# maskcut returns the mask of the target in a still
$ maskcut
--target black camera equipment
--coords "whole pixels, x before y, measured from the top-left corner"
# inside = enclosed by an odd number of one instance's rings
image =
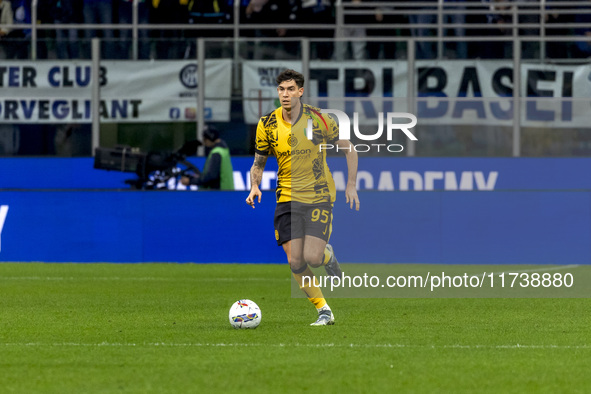
[[[135,189],[159,189],[162,184],[172,177],[189,176],[199,176],[201,171],[186,159],[187,156],[192,156],[196,154],[197,148],[202,144],[197,140],[193,140],[185,143],[180,149],[175,152],[160,151],[142,152],[137,147],[123,146],[117,146],[114,148],[96,148],[95,153],[94,168],[99,169],[135,173],[139,179],[126,180],[125,183],[130,185]]]

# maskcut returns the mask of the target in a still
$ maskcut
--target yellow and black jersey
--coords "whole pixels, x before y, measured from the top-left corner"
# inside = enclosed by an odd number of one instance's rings
[[[257,127],[255,149],[256,153],[266,156],[272,155],[276,157],[278,163],[277,202],[295,201],[310,204],[325,202],[334,202],[336,195],[335,185],[331,174],[326,162],[326,150],[320,150],[320,144],[334,144],[338,139],[339,134],[337,122],[331,117],[320,113],[320,109],[304,104],[299,117],[293,126],[282,118],[282,107],[278,108],[266,116],[261,117]],[[309,140],[306,135],[306,130],[308,119],[312,119],[313,133],[313,139]]]

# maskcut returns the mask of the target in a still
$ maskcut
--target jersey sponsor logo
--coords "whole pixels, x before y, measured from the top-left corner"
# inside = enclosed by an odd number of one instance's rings
[[[292,156],[310,155],[313,151],[310,149],[293,149],[282,152],[278,152],[277,154],[277,158]]]

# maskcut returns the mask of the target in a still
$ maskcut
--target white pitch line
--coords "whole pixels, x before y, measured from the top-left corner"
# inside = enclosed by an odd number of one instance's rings
[[[497,345],[463,345],[459,344],[449,345],[423,345],[401,344],[339,344],[329,343],[325,344],[295,343],[282,343],[274,344],[252,343],[172,343],[164,342],[142,343],[113,343],[109,342],[93,343],[76,343],[70,342],[54,343],[26,342],[24,343],[0,343],[0,346],[9,347],[119,347],[160,347],[164,348],[168,347],[172,348],[177,347],[195,347],[199,348],[216,347],[234,347],[238,348],[243,347],[270,347],[289,348],[293,347],[310,348],[324,348],[328,347],[337,348],[397,348],[402,349],[406,348],[421,349],[543,349],[555,349],[560,350],[583,349],[591,349],[591,345],[527,345],[519,344]]]
[[[185,278],[149,277],[76,277],[54,276],[0,276],[0,281],[5,280],[28,280],[51,281],[95,280],[96,281],[188,281],[186,280],[201,282],[206,281],[210,282],[217,281],[225,281],[229,282],[238,281],[290,281],[290,277],[282,278],[269,278],[255,277],[233,278],[221,277],[223,278]],[[491,273],[494,275],[505,273],[519,273],[545,271],[554,271],[580,267],[583,265],[574,264],[569,265],[563,265],[540,268],[527,269],[523,270],[514,270]]]
[[[55,277],[47,276],[49,277],[35,276],[9,276],[1,277],[0,275],[0,281],[5,280],[28,280],[51,281],[65,281],[84,280],[107,281],[189,281],[202,282],[206,281],[210,282],[217,281],[229,281],[227,282],[240,281],[289,281],[291,278],[265,278],[257,277],[235,278],[177,278],[155,277]]]

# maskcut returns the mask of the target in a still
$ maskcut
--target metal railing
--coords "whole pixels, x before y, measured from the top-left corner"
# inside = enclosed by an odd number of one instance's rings
[[[407,65],[407,79],[405,100],[407,111],[417,115],[417,103],[426,97],[420,97],[418,90],[416,68],[415,44],[421,38],[404,38],[400,37],[396,40],[407,44],[407,56],[405,61]],[[196,136],[200,139],[205,124],[204,103],[207,98],[205,94],[205,86],[207,82],[205,76],[205,48],[208,41],[215,41],[221,39],[214,39],[206,40],[200,37],[196,42],[197,54],[196,59],[198,72],[197,81],[205,81],[205,83],[199,83],[196,98],[197,115],[196,120]],[[522,103],[526,100],[533,100],[537,98],[528,98],[523,96],[520,88],[513,88],[511,96],[506,98],[507,102],[511,104],[513,109],[512,126],[512,143],[511,154],[515,157],[521,156],[521,139],[523,126],[521,121]],[[535,38],[518,38],[513,45],[513,55],[510,61],[512,65],[512,86],[522,87],[522,70],[521,43]],[[92,98],[93,149],[99,146],[100,136],[100,120],[98,104],[101,100],[99,83],[93,83]],[[310,81],[310,65],[312,61],[310,54],[310,46],[315,40],[305,38],[301,40],[301,62],[302,70],[305,80]],[[99,81],[100,47],[100,39],[93,39],[92,80]],[[474,99],[469,97],[441,97],[436,100],[463,101]],[[405,154],[413,157],[416,153],[414,143],[410,142]],[[235,97],[228,97],[227,100],[236,99],[246,101],[250,99],[243,95]],[[485,97],[478,100],[497,100],[501,97]],[[588,98],[571,98],[561,98],[570,101],[582,99],[588,101]],[[503,39],[499,37],[493,40],[499,41]]]
[[[420,14],[437,14],[436,24],[389,24],[388,28],[408,29],[413,28],[430,28],[437,32],[435,36],[345,37],[344,28],[359,27],[369,29],[378,29],[384,27],[374,24],[358,24],[346,23],[347,16],[358,16],[369,15],[379,7],[392,7],[392,3],[371,3],[375,8],[364,8],[354,3],[337,3],[335,18],[335,23],[330,25],[296,25],[288,27],[295,29],[334,29],[336,34],[330,41],[334,43],[364,41],[394,42],[406,45],[406,60],[408,71],[408,81],[416,81],[415,65],[417,60],[416,51],[417,43],[437,41],[437,58],[442,58],[443,43],[464,41],[469,42],[509,42],[512,46],[512,55],[510,60],[513,66],[512,77],[514,86],[521,86],[522,44],[532,42],[548,43],[553,42],[569,43],[576,37],[572,34],[552,37],[547,34],[549,28],[544,21],[550,2],[542,0],[538,3],[524,2],[506,2],[511,8],[501,12],[505,15],[512,15],[512,23],[503,25],[512,30],[509,36],[446,36],[442,30],[459,25],[446,23],[444,16],[456,12],[455,8],[440,0],[436,3],[424,2],[395,3],[396,8],[380,11],[393,15],[409,15],[410,12]],[[205,81],[206,44],[210,42],[223,42],[233,47],[234,65],[234,87],[239,88],[241,58],[239,47],[246,42],[280,42],[284,40],[280,38],[267,38],[243,37],[245,31],[256,29],[272,29],[286,26],[274,24],[240,24],[240,11],[238,2],[235,3],[233,23],[226,25],[183,24],[179,25],[148,25],[139,23],[137,10],[138,0],[133,1],[133,24],[92,25],[80,24],[48,24],[10,25],[9,28],[31,28],[31,60],[37,59],[38,32],[42,30],[71,29],[85,30],[94,29],[132,30],[132,59],[138,59],[139,31],[143,29],[150,30],[158,29],[213,30],[225,29],[232,32],[227,38],[200,38],[193,41],[197,53],[191,58],[197,61],[199,73],[198,80]],[[521,155],[521,145],[522,127],[520,119],[522,100],[519,89],[513,89],[512,103],[514,112],[512,127],[512,155],[516,157]],[[323,38],[301,37],[289,37],[300,42],[301,52],[302,72],[308,81],[310,74],[310,63],[313,59],[310,48],[315,44],[326,42]],[[98,146],[100,139],[100,118],[99,114],[100,88],[95,82],[92,92],[92,115],[93,120],[92,151]],[[93,39],[92,58],[93,81],[98,81],[101,42],[97,39]],[[417,103],[416,83],[408,83],[406,95],[407,105],[410,112],[415,112]],[[462,11],[468,15],[485,15],[491,11],[483,8],[483,2],[466,2],[460,4],[480,9],[475,10],[467,9]],[[199,138],[205,122],[203,110],[203,105],[197,105],[196,133]],[[540,23],[528,24],[520,23],[519,15],[540,15]],[[466,28],[485,29],[498,28],[487,23],[460,25]],[[591,27],[586,24],[552,24],[552,28],[570,28]],[[204,84],[200,83],[198,87],[197,101],[202,103],[205,98]],[[538,31],[536,35],[520,36],[520,30],[524,28],[532,28]],[[415,146],[410,143],[406,152],[410,156],[415,155]],[[582,5],[579,1],[557,3],[561,6]],[[36,18],[38,0],[33,0],[32,17]],[[568,14],[574,11],[569,9],[558,9],[559,13]],[[420,9],[416,7],[432,7],[432,9]],[[545,61],[543,53],[538,60]],[[228,99],[246,99],[239,96]]]
[[[588,1],[574,1],[554,2],[545,0],[533,1],[517,1],[513,0],[485,2],[481,1],[449,2],[442,0],[435,1],[356,3],[348,1],[337,1],[334,9],[334,18],[323,23],[308,24],[303,21],[296,23],[275,23],[253,24],[241,19],[240,1],[235,1],[230,24],[178,24],[159,24],[141,23],[138,14],[139,0],[134,0],[132,4],[132,24],[94,24],[74,23],[70,24],[38,23],[0,25],[0,28],[30,30],[30,59],[37,60],[37,47],[40,31],[73,30],[81,31],[90,30],[111,30],[116,31],[131,30],[132,50],[131,59],[138,59],[138,42],[140,38],[140,30],[156,31],[161,30],[179,30],[187,32],[196,30],[225,31],[227,35],[236,45],[246,32],[256,30],[288,29],[294,32],[302,32],[292,34],[293,38],[300,36],[310,36],[310,31],[334,30],[334,38],[344,37],[347,28],[359,28],[368,30],[393,29],[410,30],[411,37],[420,30],[428,30],[432,40],[437,41],[437,58],[443,57],[443,46],[445,42],[482,40],[490,38],[489,33],[499,29],[499,25],[481,21],[469,21],[465,23],[450,23],[446,17],[460,15],[485,18],[492,15],[510,17],[510,22],[505,21],[501,27],[512,33],[505,35],[512,38],[522,36],[521,30],[528,29],[528,36],[533,37],[542,44],[551,41],[548,32],[557,29],[566,29],[591,28],[588,23],[548,23],[546,19],[550,15],[573,15],[591,7]],[[427,23],[411,23],[407,21],[400,23],[353,23],[348,19],[353,18],[376,16],[377,12],[381,15],[405,17],[430,15],[434,17]],[[469,34],[461,37],[450,37],[445,34],[447,29],[464,28]],[[37,21],[39,0],[32,0],[31,21]],[[561,37],[564,41],[577,37],[573,31]],[[546,59],[545,46],[541,44],[540,59]],[[522,17],[536,17],[538,22],[522,21]],[[479,30],[480,34],[471,34],[475,30]]]

